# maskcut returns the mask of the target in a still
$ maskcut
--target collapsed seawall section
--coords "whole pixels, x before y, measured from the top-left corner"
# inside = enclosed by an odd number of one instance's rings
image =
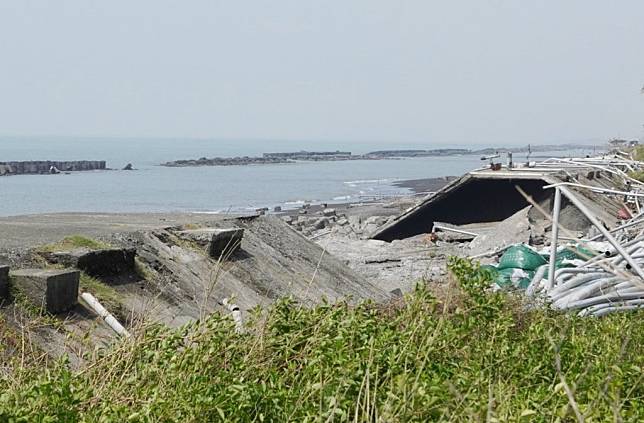
[[[17,175],[42,174],[47,174],[60,172],[77,171],[106,170],[106,161],[13,161],[11,162],[0,162],[0,176]]]

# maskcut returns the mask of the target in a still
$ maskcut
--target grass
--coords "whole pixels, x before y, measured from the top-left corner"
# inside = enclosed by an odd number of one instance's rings
[[[49,244],[41,247],[37,250],[44,252],[52,252],[76,249],[79,248],[86,248],[93,250],[111,248],[111,245],[101,241],[96,240],[79,235],[65,237],[62,241],[54,244]]]
[[[21,290],[17,288],[15,284],[10,282],[10,295],[17,308],[23,315],[24,319],[29,320],[30,326],[49,326],[57,330],[62,330],[63,326],[61,321],[46,311],[42,304],[37,304],[25,295]]]
[[[439,298],[420,286],[415,292],[386,306],[367,302],[353,307],[345,303],[306,308],[284,298],[262,314],[255,312],[248,318],[246,335],[236,334],[230,316],[217,313],[175,330],[148,324],[131,339],[115,345],[108,351],[97,351],[80,371],[71,371],[64,359],[45,370],[15,363],[10,376],[0,376],[0,421],[179,421],[186,422],[209,421],[339,421],[405,422],[410,421],[643,421],[644,414],[642,313],[616,314],[600,319],[564,315],[543,309],[528,310],[515,297],[485,291],[490,281],[466,260],[453,260],[450,265],[455,281]]]
[[[123,320],[124,316],[124,308],[120,294],[110,286],[99,280],[86,274],[85,272],[81,272],[79,286],[81,292],[88,292],[98,299],[105,308],[120,319]]]
[[[639,145],[635,147],[634,148],[631,154],[634,160],[640,161],[644,161],[644,146]]]

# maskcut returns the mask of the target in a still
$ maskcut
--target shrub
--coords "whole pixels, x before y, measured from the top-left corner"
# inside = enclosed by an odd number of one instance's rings
[[[612,315],[602,319],[573,317],[541,309],[528,309],[515,298],[486,292],[490,277],[467,260],[453,259],[449,264],[455,281],[439,300],[422,285],[403,299],[384,305],[367,302],[354,306],[342,303],[306,308],[289,299],[280,300],[262,315],[256,311],[245,335],[236,334],[230,316],[213,313],[205,319],[174,330],[150,324],[132,339],[95,354],[80,371],[70,371],[66,361],[58,361],[48,369],[18,367],[0,383],[0,421],[448,421],[569,421],[582,417],[596,421],[616,420],[641,421],[644,417],[642,377],[644,333],[641,329],[641,313]]]

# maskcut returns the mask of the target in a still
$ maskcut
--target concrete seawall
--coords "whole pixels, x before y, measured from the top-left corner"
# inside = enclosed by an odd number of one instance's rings
[[[102,170],[106,169],[106,161],[15,161],[13,162],[0,162],[0,176],[9,175],[42,174],[49,174],[52,167],[62,172],[69,171],[79,171]]]

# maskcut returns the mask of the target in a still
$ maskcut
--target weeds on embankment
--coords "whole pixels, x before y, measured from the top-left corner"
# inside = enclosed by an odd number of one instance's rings
[[[438,298],[423,288],[387,306],[368,303],[357,306],[341,304],[304,308],[284,298],[262,316],[257,312],[245,335],[236,334],[230,317],[218,313],[176,330],[149,324],[138,335],[90,358],[86,367],[78,372],[70,371],[63,361],[42,369],[19,365],[0,382],[0,421],[409,421],[643,421],[644,415],[642,376],[644,335],[641,313],[617,314],[600,319],[575,317],[544,310],[527,310],[513,297],[484,291],[489,283],[468,261],[453,259],[450,266],[456,282]]]
[[[43,252],[53,252],[81,248],[85,248],[95,250],[111,248],[111,246],[107,243],[79,235],[73,235],[65,238],[61,241],[57,243],[45,245],[39,248],[38,251]]]

